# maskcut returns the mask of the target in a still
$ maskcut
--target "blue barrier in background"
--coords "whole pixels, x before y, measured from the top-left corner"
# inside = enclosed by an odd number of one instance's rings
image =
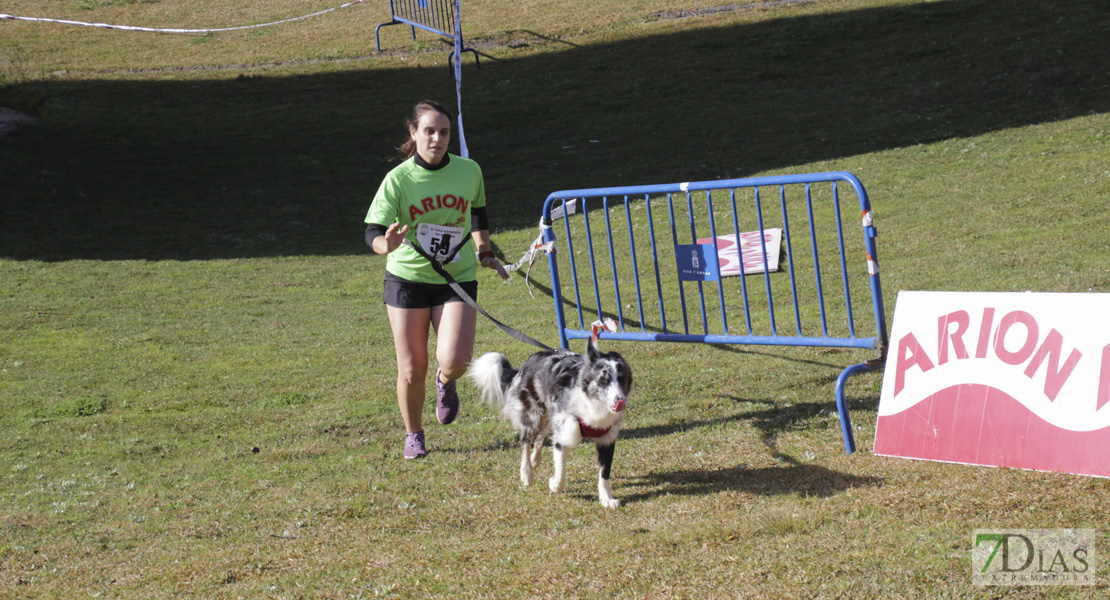
[[[594,320],[615,319],[618,331],[600,333],[602,339],[637,341],[825,347],[876,350],[878,358],[844,368],[837,380],[834,392],[847,454],[856,450],[843,386],[850,375],[882,368],[888,343],[875,240],[877,234],[867,193],[858,178],[846,172],[812,174],[673,184],[558,191],[548,196],[543,209],[543,242],[551,244],[548,256],[560,344],[569,349],[569,339],[589,338]],[[754,254],[757,274],[722,276],[719,263],[731,234],[738,243],[745,233],[760,241],[746,252],[750,263]],[[843,189],[853,192],[860,208],[862,236],[846,236],[840,196]],[[870,294],[870,318],[866,333],[856,329],[852,291]],[[780,239],[780,256],[768,256],[768,239]],[[574,297],[564,294],[563,281],[567,280]],[[773,273],[776,260],[783,268]]]
[[[375,30],[376,51],[381,52],[380,37],[380,29],[385,26],[406,24],[410,26],[412,40],[416,40],[416,28],[420,28],[429,32],[449,38],[455,39],[457,32],[460,37],[462,32],[456,30],[456,24],[455,5],[453,0],[390,0],[391,21],[379,24]],[[476,62],[480,65],[477,52],[470,48],[462,48],[462,51],[468,51],[474,54]],[[453,61],[454,52],[451,57]]]

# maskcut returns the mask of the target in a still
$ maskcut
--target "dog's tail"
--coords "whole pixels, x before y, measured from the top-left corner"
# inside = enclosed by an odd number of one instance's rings
[[[510,386],[517,371],[501,353],[487,353],[472,362],[468,372],[469,377],[481,391],[482,395],[489,404],[498,410],[506,405],[506,392]]]

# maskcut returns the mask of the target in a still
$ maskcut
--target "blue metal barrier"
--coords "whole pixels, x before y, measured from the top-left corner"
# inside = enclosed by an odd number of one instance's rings
[[[553,247],[548,256],[560,344],[569,349],[569,340],[590,337],[594,320],[615,319],[619,331],[600,333],[602,339],[637,341],[827,347],[877,350],[878,358],[846,368],[837,380],[834,392],[847,454],[856,450],[843,387],[849,375],[882,368],[888,340],[877,261],[876,234],[868,196],[861,182],[849,172],[825,173],[674,184],[559,191],[548,196],[543,209],[543,241]],[[723,244],[734,234],[738,249],[741,235],[749,231],[759,239],[757,273],[725,278],[700,261],[719,261]],[[845,188],[855,193],[862,216],[862,237],[856,238],[844,234],[840,195]],[[865,333],[857,329],[851,292],[864,293],[864,280],[871,299],[873,323]],[[782,256],[768,256],[768,234],[780,234]],[[562,280],[569,280],[574,299],[565,298]],[[748,277],[761,279],[762,293],[749,293],[760,285]],[[742,313],[739,327],[728,318]],[[774,273],[776,259],[786,267]],[[859,262],[849,260],[849,251],[855,252]],[[580,282],[593,288],[582,292]],[[778,206],[765,211],[764,203]],[[821,256],[834,258],[823,264]]]
[[[412,39],[416,41],[416,28],[449,38],[454,39],[456,34],[456,24],[455,5],[453,0],[390,0],[391,21],[379,24],[375,30],[376,51],[381,52],[380,37],[380,31],[382,27],[393,25],[410,25]],[[477,52],[471,48],[462,48],[462,52],[472,52],[480,69],[480,63]],[[449,63],[454,57],[453,51]]]

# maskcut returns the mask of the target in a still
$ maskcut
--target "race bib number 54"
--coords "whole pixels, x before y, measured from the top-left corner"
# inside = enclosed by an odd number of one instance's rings
[[[455,262],[459,260],[459,255],[452,252],[465,241],[463,228],[450,226],[422,223],[417,228],[416,235],[421,247],[430,255],[440,261],[444,261],[447,257],[452,256],[450,262]]]

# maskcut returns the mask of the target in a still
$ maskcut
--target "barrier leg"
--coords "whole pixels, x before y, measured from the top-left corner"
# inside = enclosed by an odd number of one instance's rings
[[[375,29],[375,37],[376,51],[379,52],[381,51],[380,40],[380,29],[385,26],[390,25],[395,23],[380,23]]]
[[[382,23],[376,26],[375,31],[375,37],[376,51],[381,53],[380,38],[380,29],[383,27],[393,25],[402,25],[406,23],[395,20],[390,22]],[[414,42],[416,39],[415,26],[410,25],[411,35]]]
[[[864,363],[848,367],[838,376],[835,386],[835,398],[845,446],[846,454],[852,454],[856,450],[847,401],[844,390],[848,377],[855,374],[875,370],[879,367],[872,363]]]
[[[480,60],[479,55],[476,50],[469,48],[464,48],[462,52],[469,52],[473,53],[475,60],[477,69],[480,69]],[[453,63],[454,57],[454,50],[448,54],[448,67],[453,73],[454,67]]]

